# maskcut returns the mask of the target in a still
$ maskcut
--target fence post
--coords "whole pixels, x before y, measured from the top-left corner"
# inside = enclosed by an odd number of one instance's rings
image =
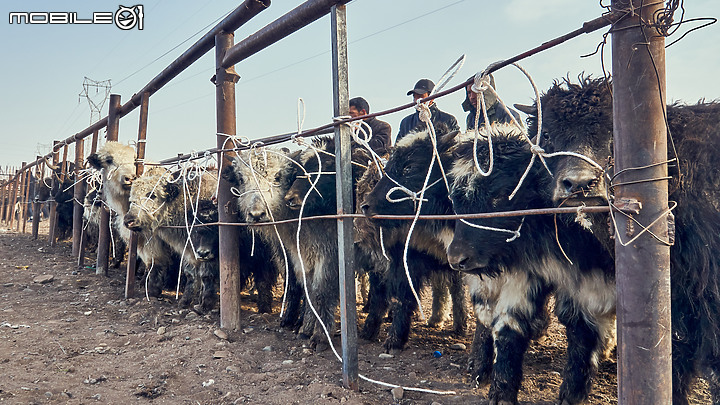
[[[22,234],[26,233],[26,226],[29,215],[30,208],[29,203],[30,205],[30,199],[29,195],[30,189],[30,183],[33,177],[30,167],[26,170],[25,181],[25,188],[24,194],[25,196],[23,206],[23,213],[22,217],[23,221],[22,230]]]
[[[78,268],[82,269],[85,264],[85,255],[87,240],[87,234],[83,232],[81,237],[78,255]],[[97,130],[93,132],[91,144],[91,149],[90,154],[96,153],[97,148],[98,136],[98,132]],[[87,194],[87,181],[84,180],[83,182],[85,186]]]
[[[337,233],[338,239],[340,304],[343,369],[343,384],[345,388],[359,391],[358,371],[356,296],[354,267],[353,220],[349,218],[338,219]],[[348,115],[349,106],[346,13],[346,5],[336,5],[331,7],[332,68],[333,76],[333,99],[334,113],[336,117]],[[335,149],[337,214],[353,214],[353,188],[351,158],[351,141],[350,128],[346,125],[335,126]]]
[[[24,210],[25,203],[27,175],[28,170],[23,170],[21,173],[20,183],[19,192],[18,190],[19,209],[16,227],[16,232],[20,232],[20,228],[21,222],[24,223],[24,219],[25,209]],[[21,167],[25,167],[28,163],[23,161]]]
[[[235,226],[221,226],[219,227],[220,267],[220,323],[222,328],[233,329],[240,329],[240,291],[239,250],[237,244],[239,237],[239,228]],[[234,40],[234,33],[222,31],[215,36],[216,76],[215,75],[216,96],[217,142],[218,148],[223,148],[228,137],[236,135],[236,115],[235,84],[240,79],[233,67],[222,68],[221,64],[227,50],[233,46]],[[233,196],[230,191],[230,184],[219,175],[225,167],[230,165],[229,157],[233,154],[219,152],[218,161],[218,176],[219,186],[217,199],[219,214],[219,222],[224,223],[237,222],[237,211]]]
[[[8,188],[8,183],[4,183],[0,189],[0,220],[4,221],[4,214],[6,202],[8,199],[6,192]],[[9,181],[9,176],[8,179]]]
[[[35,189],[35,194],[33,197],[33,213],[32,234],[33,241],[38,239],[38,235],[40,218],[40,214],[42,202],[35,200],[39,190],[40,183],[44,181],[43,177],[42,166],[45,163],[42,160],[37,166],[35,178],[34,180],[35,184],[34,191]],[[36,156],[36,162],[43,157],[40,156]]]
[[[96,261],[96,275],[108,275],[108,263],[110,236],[110,213],[104,205],[100,210],[99,234]],[[106,141],[117,141],[119,128],[119,113],[121,95],[111,93],[110,97],[107,130]]]
[[[142,95],[140,110],[138,137],[136,156],[136,176],[142,175],[144,170],[144,164],[146,141],[149,101],[150,93],[145,91]],[[131,236],[128,248],[128,258],[126,270],[126,275],[125,298],[127,299],[134,296],[136,267],[137,259],[137,250],[138,236],[134,231]]]
[[[10,231],[15,223],[15,208],[17,203],[18,193],[18,189],[20,186],[19,182],[20,170],[16,169],[15,171],[12,190],[12,197],[9,206],[9,213],[10,217],[9,224]]]
[[[72,252],[73,256],[79,256],[81,241],[83,232],[83,208],[85,192],[85,180],[80,181],[80,170],[83,163],[84,155],[84,138],[75,142],[75,166],[74,170],[75,178],[75,183],[73,189],[74,200],[73,221]]]
[[[51,189],[49,195],[49,202],[50,206],[48,240],[51,246],[55,246],[55,236],[57,224],[57,204],[52,193],[52,191],[56,186],[58,179],[54,169],[58,167],[59,151],[55,148],[60,142],[54,140],[53,145],[52,163],[53,167],[50,168],[51,184]]]
[[[624,246],[616,239],[615,245],[617,285],[618,367],[618,404],[668,404],[672,402],[670,290],[669,248],[645,232],[632,245]],[[654,24],[654,13],[665,7],[662,1],[644,5],[642,0],[612,0],[613,10],[634,10],[634,12],[616,24],[612,31],[613,112],[615,174],[627,168],[636,168],[667,161],[667,133],[664,118],[666,88],[664,38],[648,25]],[[626,184],[615,187],[615,201],[626,198],[635,199],[642,203],[642,211],[634,218],[643,224],[649,224],[664,213],[668,206],[668,181],[634,182],[641,179],[664,178],[668,175],[667,163],[646,169],[625,171],[618,181]],[[649,230],[666,239],[668,235],[668,220],[661,220]],[[628,219],[618,214],[616,229],[622,230],[623,240],[631,236],[626,233]]]

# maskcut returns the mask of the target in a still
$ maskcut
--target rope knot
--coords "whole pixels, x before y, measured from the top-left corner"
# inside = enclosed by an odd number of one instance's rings
[[[419,112],[419,116],[420,120],[426,123],[430,123],[431,121],[431,113],[429,108],[427,104],[425,103],[418,103],[415,108]]]
[[[478,72],[474,77],[474,82],[470,89],[474,92],[478,94],[483,92],[487,90],[491,86],[490,75],[483,72]]]
[[[545,152],[545,150],[541,147],[538,145],[532,145],[530,149],[533,154],[537,155],[544,154]]]

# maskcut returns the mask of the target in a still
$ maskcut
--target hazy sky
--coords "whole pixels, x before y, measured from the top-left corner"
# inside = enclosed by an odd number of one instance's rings
[[[76,12],[79,18],[88,18],[94,12],[115,12],[120,4],[116,1],[61,1],[3,0],[0,4],[4,20],[0,25],[2,62],[0,66],[0,137],[0,167],[19,166],[22,161],[33,161],[36,154],[46,154],[53,140],[62,140],[91,125],[89,101],[81,97],[84,77],[99,81],[111,79],[112,93],[121,94],[123,104],[201,36],[219,19],[240,4],[241,0],[143,0],[144,12],[143,29],[121,30],[114,25],[9,24],[9,12]],[[578,28],[604,11],[597,0],[513,0],[503,1],[469,0],[356,0],[347,5],[350,96],[364,96],[376,112],[412,101],[405,93],[422,77],[436,81],[459,56],[466,54],[466,63],[450,85],[458,84],[496,60],[506,59]],[[237,133],[253,139],[297,130],[297,98],[303,98],[307,107],[304,129],[326,124],[332,120],[332,85],[330,55],[330,20],[327,16],[236,66],[241,79],[237,85]],[[215,146],[214,86],[209,80],[214,73],[213,50],[150,98],[147,159],[158,160]],[[689,34],[686,38],[666,50],[668,101],[695,102],[701,98],[720,99],[720,48],[720,23]],[[579,57],[594,51],[605,30],[585,35],[521,62],[541,89],[547,89],[556,77],[602,73],[600,56]],[[494,74],[501,97],[509,103],[532,103],[533,92],[525,77],[511,66]],[[234,34],[237,43],[302,3],[298,1],[277,1]],[[685,18],[720,16],[718,0],[693,0],[685,3]],[[465,115],[460,106],[465,94],[458,92],[437,101],[440,108],[455,115],[464,130]],[[139,115],[137,110],[120,121],[120,141],[127,142],[137,137]],[[381,118],[393,125],[393,138],[403,117],[413,111],[407,110]],[[687,23],[671,39],[699,23]],[[91,93],[95,102],[102,101],[105,92]],[[606,47],[606,67],[610,65],[610,46]],[[107,115],[107,102],[101,113]]]

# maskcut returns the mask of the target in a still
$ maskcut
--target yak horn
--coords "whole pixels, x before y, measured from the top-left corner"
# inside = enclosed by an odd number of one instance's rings
[[[526,114],[531,115],[535,115],[537,114],[537,110],[534,106],[519,104],[513,104],[514,108]]]
[[[53,166],[50,162],[47,157],[43,157],[45,163],[48,168],[53,171],[57,170],[60,167],[58,166]]]

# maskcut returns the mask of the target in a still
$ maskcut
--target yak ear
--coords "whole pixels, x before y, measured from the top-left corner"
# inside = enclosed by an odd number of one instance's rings
[[[165,190],[167,197],[165,201],[170,202],[177,198],[180,194],[181,190],[181,185],[177,182],[168,182],[165,186]]]
[[[514,108],[528,115],[533,115],[533,116],[537,115],[537,108],[534,106],[519,104],[513,104]]]
[[[221,172],[221,177],[227,181],[231,184],[235,186],[239,185],[239,179],[235,171],[233,166],[226,166]]]
[[[108,165],[113,163],[113,160],[111,156],[109,156],[103,161],[97,153],[94,153],[89,156],[88,156],[87,160],[90,165],[96,169],[100,170],[105,166],[103,165]]]

